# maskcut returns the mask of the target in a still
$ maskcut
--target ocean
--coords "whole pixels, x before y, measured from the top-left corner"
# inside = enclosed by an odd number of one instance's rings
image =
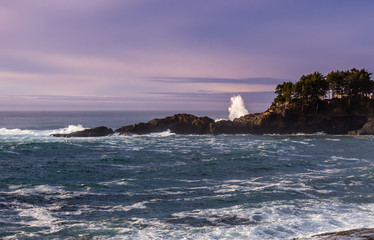
[[[117,136],[93,138],[52,138],[51,133],[64,133],[102,125],[114,128],[175,114],[177,112],[0,112],[0,239],[257,239],[290,239],[325,232],[374,226],[374,136],[339,136],[320,133],[309,135],[302,134],[288,135],[178,135],[168,132],[129,136]],[[228,117],[225,112],[188,112],[201,116],[206,115],[215,119]]]

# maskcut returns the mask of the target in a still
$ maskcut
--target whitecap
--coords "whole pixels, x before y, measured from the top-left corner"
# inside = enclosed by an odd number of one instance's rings
[[[361,159],[355,158],[351,158],[339,156],[331,156],[331,159],[334,160],[341,160],[354,161],[358,161]]]
[[[335,141],[336,142],[341,141],[341,139],[333,138],[327,138],[324,140],[331,141]]]
[[[68,127],[54,130],[46,131],[44,131],[48,133],[48,135],[55,134],[68,134],[73,132],[85,130],[86,128],[81,125],[81,124],[77,125],[69,125]]]
[[[168,130],[161,132],[154,132],[146,134],[138,135],[140,134],[122,135],[118,135],[121,137],[167,137],[176,135],[176,134],[171,132],[169,128]]]
[[[114,185],[126,185],[128,184],[126,180],[127,179],[118,179],[120,180],[116,180],[104,182],[101,182],[98,184],[107,186]]]
[[[87,129],[80,125],[70,125],[67,127],[58,129],[44,130],[38,130],[22,129],[14,128],[16,129],[0,128],[0,136],[34,136],[36,137],[49,136],[52,134],[66,134]]]
[[[19,216],[24,217],[30,217],[34,219],[35,220],[27,221],[22,221],[22,224],[35,227],[46,227],[55,228],[56,225],[53,223],[58,219],[51,215],[50,209],[51,210],[55,210],[61,208],[57,206],[48,208],[42,207],[30,206],[30,208],[22,209],[15,209],[19,211]]]

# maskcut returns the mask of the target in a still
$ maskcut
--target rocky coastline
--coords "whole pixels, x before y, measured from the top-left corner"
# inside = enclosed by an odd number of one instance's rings
[[[293,134],[300,133],[311,134],[321,132],[328,134],[349,135],[374,135],[374,102],[370,101],[365,104],[357,103],[350,104],[349,106],[343,102],[325,101],[320,104],[318,112],[303,112],[298,108],[292,108],[285,106],[275,109],[269,108],[266,112],[245,115],[232,121],[228,120],[216,121],[208,117],[199,117],[189,114],[184,113],[159,119],[156,118],[145,123],[140,123],[123,126],[115,130],[109,128],[104,126],[88,129],[67,134],[54,134],[51,136],[60,137],[95,137],[115,135],[131,135],[135,134],[139,135],[167,131],[178,134],[195,134],[202,135],[209,134],[213,135],[226,134]]]

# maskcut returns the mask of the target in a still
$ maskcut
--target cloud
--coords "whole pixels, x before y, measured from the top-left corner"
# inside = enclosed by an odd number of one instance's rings
[[[359,4],[348,1],[312,1],[240,0],[226,1],[220,0],[192,1],[98,0],[38,0],[33,1],[21,0],[17,1],[0,1],[0,95],[51,95],[72,96],[125,97],[137,99],[139,108],[143,103],[145,108],[150,104],[155,107],[163,104],[172,107],[188,105],[188,96],[192,98],[190,108],[199,107],[193,93],[210,92],[222,93],[251,92],[271,92],[279,82],[298,80],[301,75],[317,71],[324,73],[338,69],[348,69],[352,67],[374,70],[374,34],[370,31],[374,16],[374,2],[364,1]],[[213,101],[205,106],[217,106],[211,95],[205,94],[204,100]],[[184,103],[180,102],[182,93],[186,93]],[[174,92],[180,96],[160,94]]]
[[[228,78],[213,78],[193,77],[148,77],[157,81],[163,82],[174,83],[204,83],[225,84],[248,84],[269,85],[275,85],[279,84],[283,82],[292,81],[287,79],[269,78],[262,77],[256,78],[246,78],[242,79]]]
[[[265,91],[261,92],[198,92],[194,93],[190,92],[168,92],[152,93],[148,93],[151,94],[160,95],[172,98],[185,99],[189,99],[193,101],[202,100],[223,101],[228,103],[231,96],[240,94],[244,98],[254,103],[268,103],[272,101],[275,96],[274,91]]]
[[[180,111],[207,110],[226,111],[229,104],[230,97],[234,95],[240,94],[243,98],[250,112],[261,112],[268,108],[274,97],[274,92],[198,92],[194,93],[190,92],[161,92],[157,93],[152,92],[130,96],[119,97],[77,96],[51,95],[4,95],[0,96],[0,110],[18,110],[22,111],[27,110],[101,110],[172,110]]]
[[[252,92],[246,92],[240,91],[242,92],[177,92],[173,92],[151,93],[148,94],[152,94],[169,99],[183,106],[183,103],[193,104],[198,109],[207,109],[222,110],[226,110],[230,103],[230,98],[234,95],[241,95],[245,102],[247,107],[250,112],[260,112],[264,111],[269,107],[273,100],[275,96],[274,91]]]

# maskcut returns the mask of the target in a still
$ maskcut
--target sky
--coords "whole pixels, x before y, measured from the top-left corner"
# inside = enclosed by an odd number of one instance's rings
[[[276,85],[285,81],[297,81],[302,75],[318,71],[325,74],[333,70],[346,70],[354,67],[374,72],[374,1],[370,0],[224,0],[78,0],[0,0],[0,110],[181,110],[227,110],[231,96],[239,94],[243,97],[249,112],[265,111],[272,101]]]

